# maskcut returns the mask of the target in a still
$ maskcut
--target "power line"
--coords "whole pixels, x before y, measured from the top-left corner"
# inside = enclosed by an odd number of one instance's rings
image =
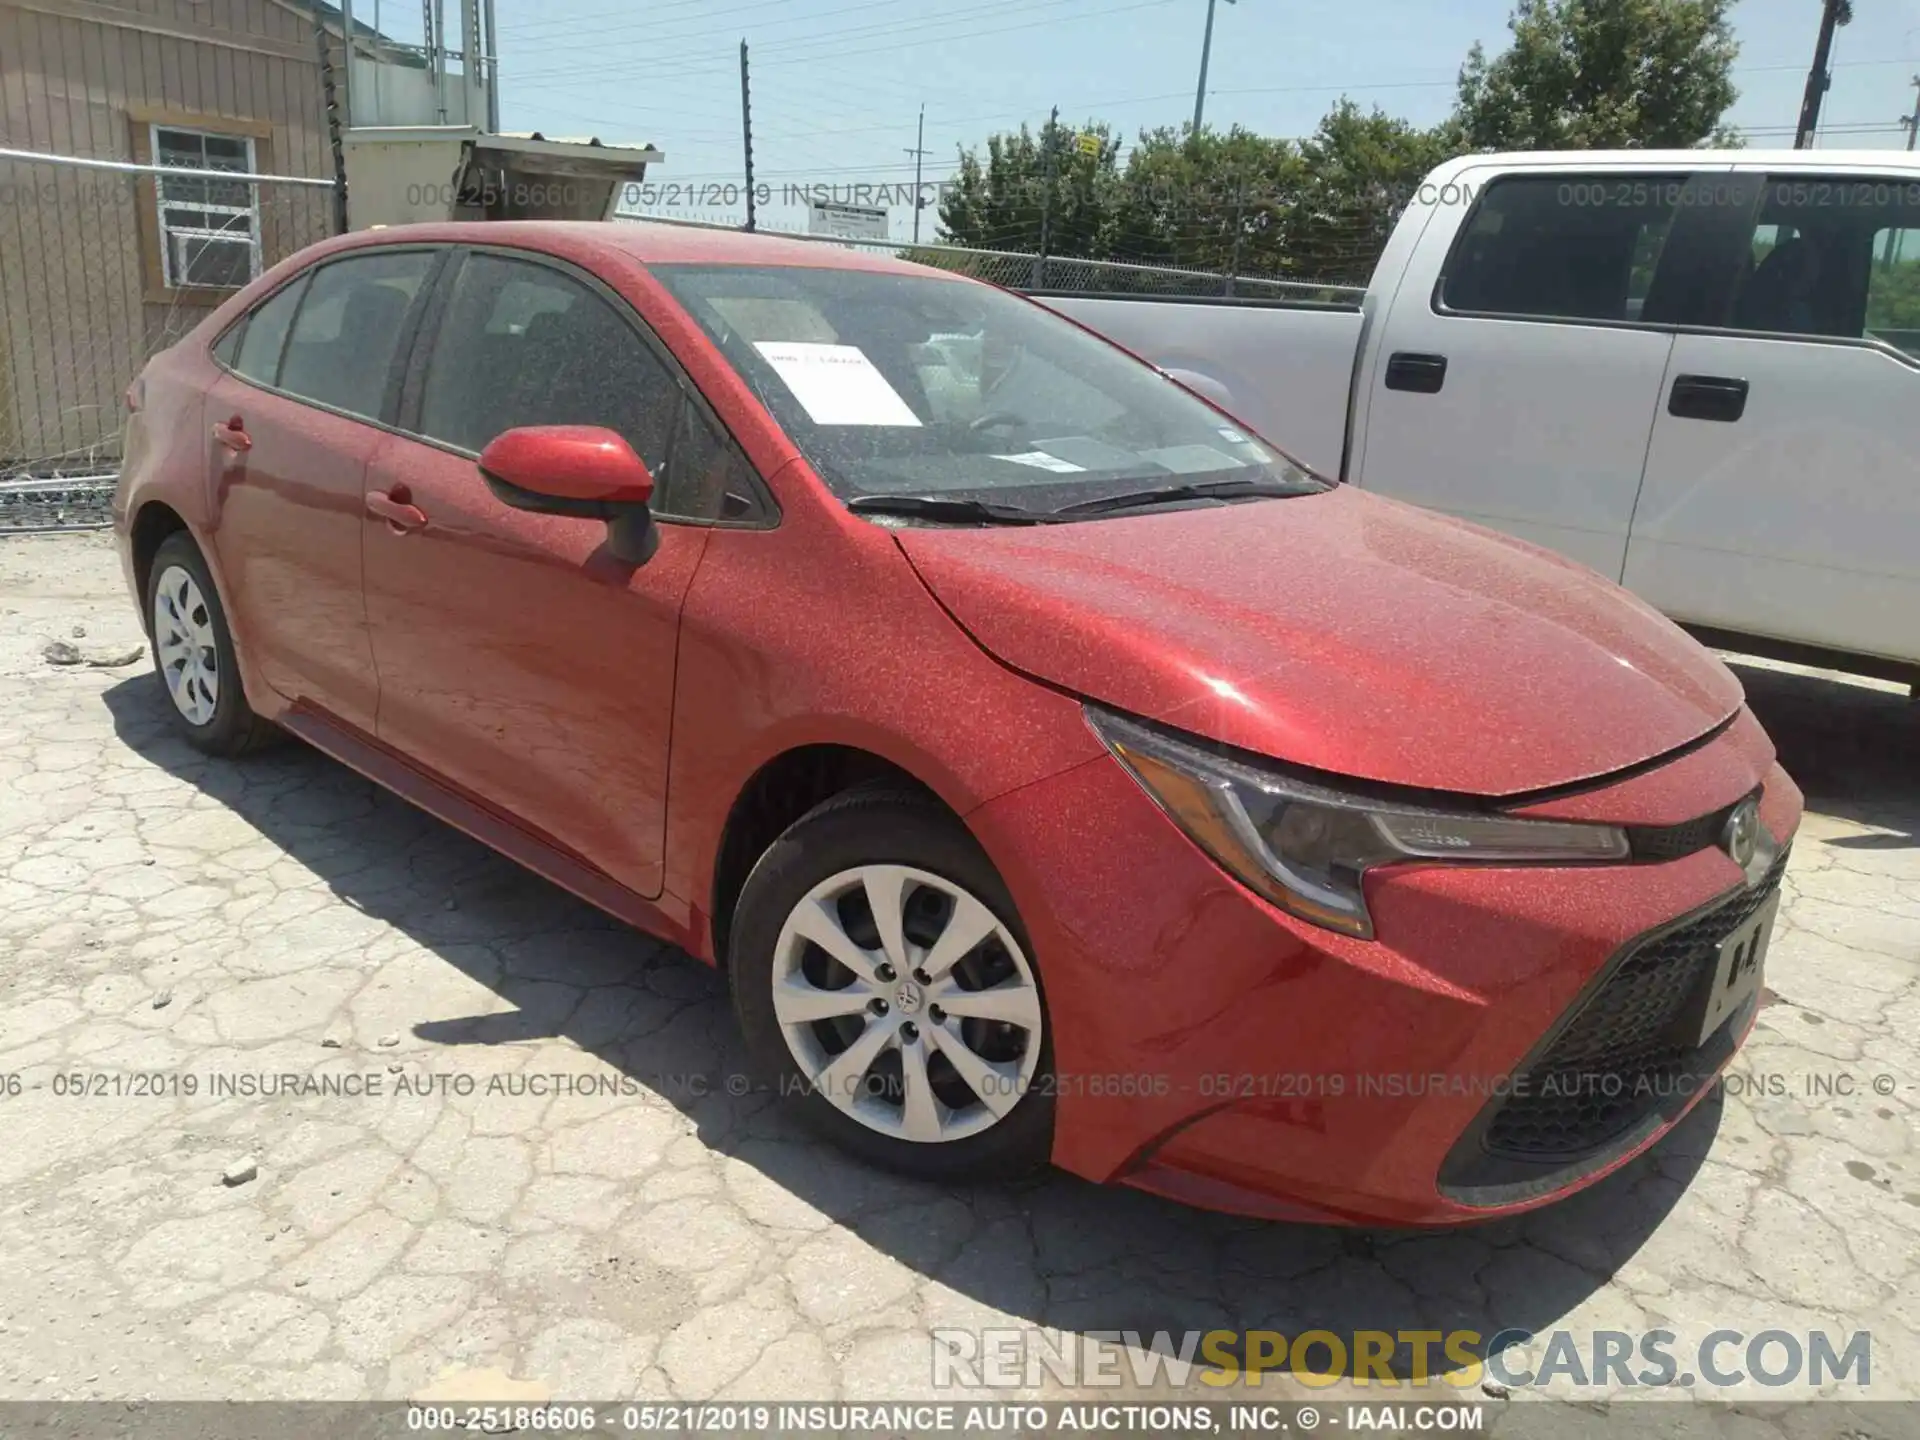
[[[1362,94],[1387,91],[1450,88],[1457,84],[1457,78],[1240,87],[1212,90],[1214,95],[1267,95],[1321,93]],[[885,124],[884,112],[843,111],[856,124],[782,128],[782,137],[821,136],[856,133]],[[1185,92],[1159,92],[1149,95],[1069,101],[1062,108],[1087,111],[1180,98]],[[1040,121],[1046,112],[1037,108],[1017,115],[1003,111],[944,118],[943,123],[953,126],[984,122],[1012,123]],[[725,123],[732,117],[677,107],[639,107],[622,101],[621,109],[707,119]],[[1769,63],[1734,67],[1734,73],[1754,74],[1800,69],[1798,63]],[[1899,59],[1835,61],[1831,69],[1878,66],[1910,63]],[[1793,134],[1793,127],[1742,127],[1748,134]],[[515,89],[535,93],[560,87],[556,85],[526,84],[525,76],[517,77]],[[833,109],[815,94],[795,100],[810,110]],[[729,139],[732,132],[675,132],[689,138]],[[601,119],[546,104],[543,108],[598,124]],[[769,100],[776,108],[787,98],[775,93]],[[859,76],[864,83],[874,83],[878,77]],[[837,73],[830,67],[822,67],[825,74]]]
[[[1330,84],[1241,87],[1214,92],[1225,95],[1245,95],[1332,92],[1365,94],[1378,91],[1447,88],[1456,83],[1454,79],[1437,79]],[[850,123],[839,125],[782,127],[778,134],[784,140],[858,133],[881,127],[886,121],[878,112],[839,111]],[[618,110],[710,120],[725,126],[731,117],[708,111],[691,111],[679,106],[637,106],[622,102]],[[1153,95],[1076,102],[1069,108],[1093,110],[1177,98],[1179,92],[1163,92]],[[967,15],[1007,9],[1007,3],[959,9],[944,16],[927,18],[912,29],[939,28]],[[774,50],[813,47],[839,41],[837,35],[821,34],[770,46]],[[1004,113],[960,116],[946,121],[950,126],[1013,119]],[[981,36],[1031,28],[1079,17],[1072,15],[973,33]],[[723,140],[731,135],[731,130],[690,131],[678,130],[674,133],[689,139]],[[540,109],[580,119],[599,127],[602,119],[543,102]],[[1737,66],[1737,74],[1797,69],[1796,63]],[[881,53],[895,47],[883,46],[848,52],[842,47],[836,50],[833,58],[854,58],[866,54]],[[534,71],[516,78],[516,89],[534,92],[553,87],[519,83],[537,79],[543,72]],[[832,67],[819,65],[815,56],[796,55],[774,64],[805,63],[832,74]],[[1905,62],[1882,59],[1836,62],[1829,69]],[[813,112],[824,108],[817,94],[792,100]],[[867,0],[862,4],[842,7],[838,13],[874,8],[894,0]],[[1879,127],[1833,128],[1833,133],[1871,133]],[[769,99],[774,112],[783,109],[788,99],[777,92]],[[566,72],[569,89],[576,88],[580,73],[577,67]],[[848,34],[858,34],[886,26],[845,27]],[[1148,0],[1124,9],[1143,9],[1168,0]],[[1748,129],[1753,134],[1788,133],[1764,127]],[[764,9],[775,0],[762,0],[761,4],[736,9]],[[885,77],[860,76],[864,83],[874,83]],[[653,63],[670,64],[673,57],[655,57]],[[1034,111],[1021,118],[1030,120],[1043,112]],[[969,39],[971,35],[930,38]],[[671,1],[660,9],[679,8]],[[1073,3],[1073,0],[1051,0],[1051,3]]]
[[[1047,9],[1057,5],[1086,3],[1086,0],[989,0],[985,3],[966,6],[941,14],[926,16],[909,23],[877,22],[819,30],[809,34],[762,44],[762,52],[784,52],[826,46],[828,54],[842,40],[880,33],[909,34],[952,24],[978,16]],[[707,52],[703,46],[691,50],[649,54],[645,60],[633,63],[615,62],[611,68],[624,71],[649,69],[678,64]],[[520,78],[541,78],[554,73],[573,75],[607,72],[608,65],[590,68],[568,67],[562,72],[533,72]],[[814,18],[865,9],[898,0],[865,0],[861,3],[822,13]],[[697,32],[691,31],[650,39],[689,39]],[[731,12],[715,12],[715,19]],[[969,38],[961,35],[938,38]]]
[[[502,36],[557,38],[576,35],[601,35],[647,29],[655,25],[659,16],[666,11],[701,8],[708,0],[668,0],[648,7],[644,18],[627,25],[607,25],[605,20],[635,16],[636,8],[630,4],[611,10],[502,26]],[[707,11],[701,20],[708,22],[747,12],[792,4],[795,0],[755,0],[755,3],[718,11]]]

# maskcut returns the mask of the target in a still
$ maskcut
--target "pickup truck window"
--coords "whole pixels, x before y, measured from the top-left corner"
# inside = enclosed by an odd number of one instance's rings
[[[1463,226],[1443,269],[1435,301],[1443,310],[1473,314],[1620,323],[1656,319],[1643,312],[1666,241],[1687,192],[1687,175],[1560,174],[1504,177],[1489,183]]]
[[[1766,176],[1753,219],[1751,238],[1727,322],[1731,329],[1779,334],[1878,340],[1920,358],[1920,183],[1910,177],[1785,173]]]
[[[1920,358],[1920,228],[1886,227],[1874,232],[1871,252],[1877,259],[1868,274],[1865,322],[1866,336],[1883,341]]]

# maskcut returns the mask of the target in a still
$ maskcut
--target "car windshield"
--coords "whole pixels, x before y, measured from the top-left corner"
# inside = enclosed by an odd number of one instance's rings
[[[988,286],[940,276],[827,268],[660,265],[652,270],[700,324],[838,497],[863,510],[885,510],[913,497],[919,513],[965,523],[1176,501],[1224,503],[1227,498],[1312,493],[1327,487],[1151,367],[1040,306]]]

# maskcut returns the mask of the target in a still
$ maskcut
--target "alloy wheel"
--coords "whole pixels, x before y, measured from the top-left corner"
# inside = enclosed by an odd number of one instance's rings
[[[218,702],[220,681],[218,645],[209,607],[193,575],[182,566],[172,565],[163,570],[156,587],[153,620],[156,651],[160,669],[173,703],[190,725],[203,726],[212,721]]]
[[[841,871],[812,888],[787,917],[776,945],[771,977],[774,1015],[804,1079],[840,1111],[883,1135],[929,1145],[956,1140],[988,1129],[1015,1108],[1032,1081],[1042,1050],[1042,1006],[1032,967],[1013,935],[988,906],[958,883],[920,869],[872,863]]]

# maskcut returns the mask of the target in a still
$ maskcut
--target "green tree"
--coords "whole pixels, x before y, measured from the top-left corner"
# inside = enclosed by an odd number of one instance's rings
[[[1277,242],[1290,270],[1299,277],[1327,283],[1365,284],[1406,201],[1427,173],[1464,149],[1458,126],[1450,121],[1428,130],[1375,109],[1366,113],[1344,96],[1300,147],[1300,161],[1308,181],[1293,208],[1281,218]]]
[[[1105,123],[1091,122],[1078,132],[1050,123],[1036,135],[1024,124],[1019,131],[989,136],[984,155],[962,149],[958,172],[938,204],[942,240],[974,248],[1038,251],[1044,216],[1050,254],[1102,256],[1110,242],[1117,180],[1119,144]]]
[[[1454,121],[1467,148],[1501,150],[1689,147],[1706,141],[1733,142],[1720,120],[1738,95],[1729,75],[1738,48],[1726,19],[1729,0],[1521,0],[1509,21],[1512,45],[1491,60],[1476,42],[1461,72]]]
[[[1269,138],[1235,125],[1226,132],[1165,127],[1141,133],[1119,182],[1113,241],[1115,257],[1135,262],[1240,273],[1277,270],[1275,215],[1291,212],[1308,180],[1296,149],[1288,140]]]

